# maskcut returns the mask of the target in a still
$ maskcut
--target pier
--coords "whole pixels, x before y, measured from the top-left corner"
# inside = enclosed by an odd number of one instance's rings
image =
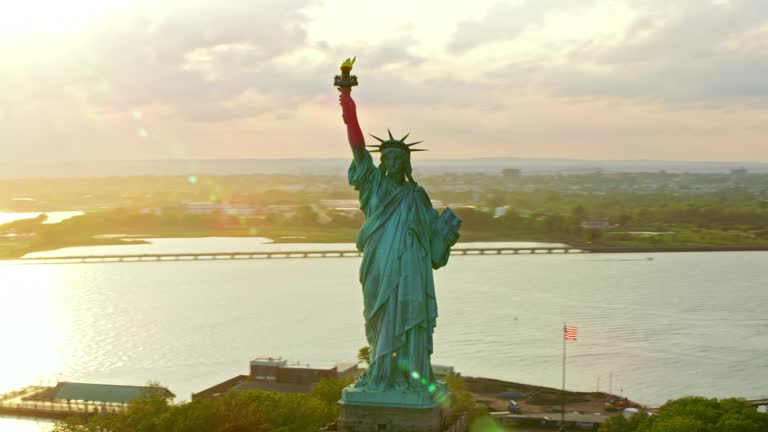
[[[126,411],[131,401],[155,392],[168,400],[174,399],[175,395],[167,389],[162,387],[130,386],[120,385],[64,382],[60,382],[53,386],[30,386],[4,394],[0,395],[0,416],[28,417],[55,420],[59,420],[74,416],[89,416],[99,414],[117,414]]]
[[[30,386],[19,390],[0,395],[0,416],[10,416],[57,420],[61,420],[73,416],[89,416],[102,413],[120,413],[126,410],[128,405],[118,404],[111,404],[88,401],[63,401],[51,399],[49,394],[53,391],[55,387],[41,386]]]

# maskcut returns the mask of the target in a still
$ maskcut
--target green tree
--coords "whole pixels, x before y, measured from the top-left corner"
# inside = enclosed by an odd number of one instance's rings
[[[612,219],[613,222],[618,225],[622,227],[626,227],[632,220],[633,218],[630,214],[622,213]]]
[[[448,391],[452,394],[451,407],[454,416],[466,414],[469,426],[469,432],[500,432],[504,430],[490,414],[486,405],[475,404],[472,394],[469,391],[463,378],[460,374],[449,374],[443,378],[447,385]]]
[[[158,394],[149,394],[143,398],[132,401],[125,412],[115,415],[102,415],[86,418],[75,417],[55,426],[54,432],[238,432],[242,431],[255,432],[296,432],[315,431],[327,424],[335,418],[336,414],[324,401],[308,394],[294,394],[254,391],[232,391],[214,399],[201,399],[178,405],[171,405]]]
[[[633,432],[637,429],[632,429],[629,424],[628,420],[622,415],[615,415],[606,420],[601,426],[599,430],[601,432]]]
[[[579,221],[583,219],[587,216],[587,212],[586,208],[582,205],[578,205],[571,208],[571,216],[579,220]]]
[[[470,393],[467,389],[463,377],[459,374],[453,374],[446,375],[443,379],[446,383],[448,391],[452,394],[453,399],[452,400],[451,408],[456,414],[467,413],[474,407],[474,402]]]
[[[584,231],[587,240],[592,243],[598,243],[603,237],[603,231],[602,231],[598,229],[588,229]]]
[[[329,420],[329,421],[338,416],[338,402],[341,398],[342,390],[353,382],[354,382],[354,378],[350,377],[350,378],[340,380],[338,379],[321,379],[313,388],[308,395],[324,403],[329,411],[326,416]]]
[[[357,359],[358,357],[358,363],[361,363],[370,364],[370,350],[369,346],[365,346],[359,349]]]
[[[658,415],[651,416],[643,415],[636,415],[627,420],[620,414],[607,420],[600,428],[600,432],[759,432],[768,431],[768,415],[757,412],[753,406],[743,400],[733,399],[716,400],[699,397],[686,397],[668,402],[659,409]]]
[[[503,432],[506,430],[490,414],[487,407],[479,405],[472,409],[468,418],[468,432]]]

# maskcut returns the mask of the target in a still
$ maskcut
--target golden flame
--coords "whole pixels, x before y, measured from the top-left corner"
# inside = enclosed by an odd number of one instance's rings
[[[348,58],[342,62],[340,68],[347,68],[352,69],[353,64],[355,63],[356,57],[351,58],[353,59]]]

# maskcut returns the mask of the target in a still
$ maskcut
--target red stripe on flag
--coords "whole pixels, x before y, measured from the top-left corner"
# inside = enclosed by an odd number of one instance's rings
[[[565,326],[564,329],[564,339],[567,340],[577,340],[577,328],[574,326]]]

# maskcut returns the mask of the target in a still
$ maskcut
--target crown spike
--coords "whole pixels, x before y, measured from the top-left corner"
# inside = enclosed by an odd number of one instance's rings
[[[385,140],[382,139],[372,134],[369,134],[370,136],[383,143]]]
[[[367,145],[364,147],[372,148],[371,153],[380,153],[388,149],[397,149],[408,153],[414,151],[427,151],[427,149],[411,149],[411,147],[424,142],[420,141],[412,143],[405,143],[405,139],[410,135],[410,132],[405,135],[402,139],[398,140],[394,138],[390,129],[387,129],[389,140],[384,140],[372,134],[368,134],[379,142],[379,144]]]

